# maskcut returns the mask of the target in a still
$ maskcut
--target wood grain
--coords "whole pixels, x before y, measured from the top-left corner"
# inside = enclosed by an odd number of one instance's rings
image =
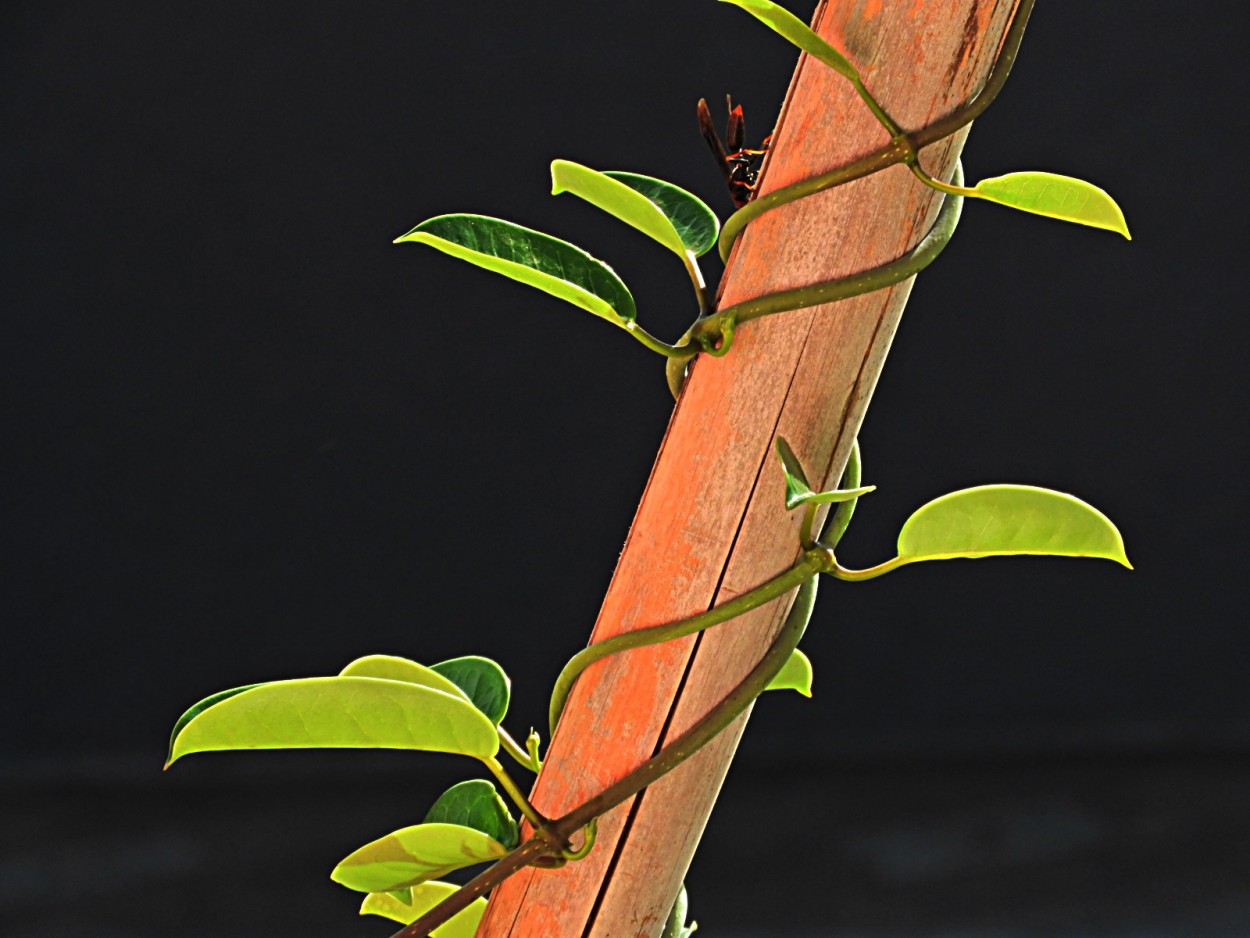
[[[771,448],[776,434],[787,436],[815,482],[836,482],[873,392],[910,288],[909,283],[833,305],[782,314],[743,326],[728,357],[698,359],[673,416],[595,626],[593,640],[703,611],[756,585],[794,562],[799,514],[784,511],[781,475]],[[635,938],[658,934],[706,822],[747,716],[674,773],[601,819],[598,845],[587,859],[556,871],[526,869],[497,889],[478,934],[492,938]],[[697,636],[612,657],[590,668],[574,689],[533,797],[540,811],[557,816],[619,778],[696,720],[749,670],[780,628],[788,598]],[[985,79],[1014,5],[1011,0],[886,3],[830,0],[816,13],[816,30],[857,64],[877,98],[903,127],[920,127],[969,98]],[[936,216],[938,201],[901,166],[785,207],[754,221],[739,241],[722,284],[724,306],[771,291],[837,277],[893,259],[918,241]],[[764,192],[848,162],[888,141],[844,79],[803,56],[787,97],[762,182]],[[963,139],[961,135],[926,150],[923,161],[928,171],[947,179]]]

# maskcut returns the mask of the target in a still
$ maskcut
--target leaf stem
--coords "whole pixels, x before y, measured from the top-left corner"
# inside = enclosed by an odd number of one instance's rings
[[[697,346],[672,346],[653,336],[634,320],[628,320],[621,327],[646,347],[666,357],[673,358],[679,358],[690,357],[700,350]]]
[[[492,756],[481,760],[493,774],[501,786],[517,806],[527,821],[538,831],[549,829],[549,821],[536,810],[500,762]]]
[[[900,557],[896,557],[877,565],[863,570],[854,570],[845,568],[835,562],[832,568],[828,572],[836,578],[841,580],[854,582],[873,579],[892,571],[910,562]]]
[[[805,550],[810,550],[815,546],[814,527],[818,508],[818,504],[809,501],[805,506],[803,518],[799,533],[800,542]]]
[[[947,184],[931,176],[916,162],[909,165],[909,169],[922,183],[931,188],[949,195],[963,197],[982,198],[981,193],[972,188],[968,188],[958,184]]]
[[[541,765],[534,762],[534,751],[528,751],[520,746],[507,732],[502,725],[497,725],[496,729],[503,749],[512,759],[525,768],[536,773]]]
[[[861,78],[855,77],[852,82],[857,93],[878,121],[887,131],[892,139],[905,138],[905,134],[868,91]]]
[[[693,252],[687,251],[683,257],[684,264],[692,282],[697,299],[700,317],[706,315],[712,311],[713,301],[707,289],[706,284],[696,257]]]

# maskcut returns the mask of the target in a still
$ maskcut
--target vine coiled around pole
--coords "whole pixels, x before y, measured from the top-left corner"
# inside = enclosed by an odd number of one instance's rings
[[[771,591],[771,585],[784,578],[789,585],[768,598],[776,598],[798,585],[795,600],[778,635],[753,669],[695,724],[614,784],[543,827],[526,842],[391,938],[426,938],[431,931],[521,869],[556,853],[553,843],[567,842],[576,832],[677,767],[727,727],[762,693],[793,652],[806,629],[814,603],[818,573],[834,569],[833,548],[845,529],[856,501],[841,502],[824,532],[833,544],[819,544],[790,569],[750,592]],[[838,279],[766,295],[697,319],[669,361],[669,386],[678,393],[689,360],[702,351],[721,356],[728,351],[737,325],[755,318],[860,295],[894,285],[929,265],[947,244],[959,218],[961,196],[948,194],[932,228],[915,248],[894,261]],[[1014,63],[1035,0],[1019,0],[988,78],[975,97],[945,117],[917,131],[895,135],[888,146],[837,169],[790,185],[753,200],[728,219],[720,235],[720,255],[726,259],[735,241],[752,220],[787,203],[835,187],[901,163],[918,170],[918,151],[957,132],[986,110],[1001,90]],[[562,673],[552,705],[553,729],[576,677],[590,664],[606,655],[692,633],[729,618],[713,615],[734,601],[690,619],[629,633],[592,645],[573,660],[579,662],[567,676]],[[859,485],[858,447],[854,447],[841,486],[849,489]],[[634,643],[618,641],[632,635],[642,636]],[[957,164],[956,179],[963,179]]]

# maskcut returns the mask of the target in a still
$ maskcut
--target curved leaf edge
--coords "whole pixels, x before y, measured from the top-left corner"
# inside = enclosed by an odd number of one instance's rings
[[[167,770],[180,758],[201,752],[216,751],[233,751],[261,749],[360,748],[394,748],[367,746],[283,746],[275,747],[253,746],[229,747],[222,749],[197,749],[175,755],[174,750],[179,736],[197,719],[217,705],[240,696],[247,692],[260,690],[284,684],[300,684],[313,681],[331,681],[341,677],[336,676],[282,680],[251,684],[210,695],[191,707],[176,723],[163,769]],[[409,688],[419,688],[422,692],[434,694],[448,699],[466,707],[466,711],[489,724],[489,719],[463,694],[452,694],[431,687],[410,682],[368,677],[349,677],[344,680],[373,682],[380,685],[389,684]],[[456,752],[480,759],[485,757],[475,752]],[[498,728],[491,724],[494,739],[498,744]]]
[[[425,244],[457,258],[500,274],[564,300],[622,327],[636,319],[637,311],[631,292],[610,265],[574,244],[546,233],[495,217],[469,213],[449,213],[427,219],[394,240],[393,244],[408,243]],[[622,309],[617,309],[603,296],[574,281],[561,279],[538,268],[469,247],[425,230],[427,226],[450,221],[479,221],[515,229],[538,240],[555,243],[558,250],[568,250],[598,268],[620,294]]]
[[[1099,509],[1072,494],[1038,486],[1014,483],[994,483],[952,491],[929,501],[913,512],[903,524],[898,537],[899,556],[888,565],[897,566],[934,560],[967,559],[980,559],[988,557],[1023,556],[1057,556],[1111,560],[1130,570],[1134,569],[1127,557],[1122,536],[1115,524]],[[905,554],[902,545],[910,524],[925,512],[946,502],[975,493],[1016,490],[1058,498],[1078,506],[1091,516],[1101,521],[1107,530],[1114,535],[1114,550],[1093,552],[1071,552],[1036,549],[971,551],[941,551],[916,555]]]

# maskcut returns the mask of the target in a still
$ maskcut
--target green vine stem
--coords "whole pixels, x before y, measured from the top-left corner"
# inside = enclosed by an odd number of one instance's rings
[[[396,933],[392,938],[422,938],[515,872],[546,857],[567,854],[567,838],[677,767],[732,723],[764,690],[790,657],[806,629],[814,604],[819,572],[830,572],[840,579],[869,579],[902,565],[900,558],[864,571],[850,571],[837,565],[832,550],[847,528],[856,500],[839,504],[828,526],[829,541],[808,552],[791,569],[722,606],[688,619],[627,633],[586,648],[564,667],[553,694],[550,716],[553,731],[577,675],[593,662],[615,652],[680,637],[724,621],[779,596],[798,584],[797,596],[778,636],[750,673],[696,723],[651,758],[595,796],[554,821],[545,822],[521,795],[521,800],[540,821],[525,815],[537,831],[528,841],[410,925]],[[795,199],[831,188],[899,163],[915,165],[919,149],[952,134],[980,115],[999,93],[1013,65],[1034,0],[1019,0],[989,77],[975,98],[946,117],[909,135],[901,133],[858,81],[857,90],[892,137],[890,145],[837,170],[779,189],[737,211],[721,229],[720,250],[723,260],[746,225],[757,216]],[[684,359],[701,350],[727,352],[735,324],[796,306],[749,310],[742,303],[701,320],[717,326],[696,324],[684,346],[668,346],[641,330],[631,330],[640,341],[671,358]],[[958,218],[960,193],[951,193],[931,231],[911,253],[882,267],[906,262],[927,243],[937,247],[931,258],[885,287],[923,268],[944,247]],[[837,289],[840,280],[761,298],[778,304],[780,294],[806,301],[816,291]],[[844,488],[858,486],[859,458],[854,448],[843,481]],[[826,294],[803,305],[814,305],[846,297]],[[876,268],[844,279],[852,281],[881,272]],[[499,765],[501,785],[516,788]],[[955,186],[962,187],[962,175],[957,165]],[[746,600],[750,603],[731,613],[731,607]],[[710,338],[713,332],[722,336],[718,343]]]
[[[827,521],[825,529],[818,541],[831,551],[836,547],[844,535],[849,525],[859,498],[852,498],[837,504],[837,509]],[[857,438],[853,443],[839,488],[859,488],[862,483],[862,467],[860,447]]]
[[[680,620],[630,631],[593,644],[573,656],[561,671],[554,686],[549,708],[550,732],[554,733],[569,694],[578,677],[592,664],[608,656],[627,650],[665,642],[692,634],[741,615],[783,595],[815,575],[824,563],[824,551],[807,553],[789,569],[760,585],[720,605],[699,614]]]
[[[727,260],[733,245],[747,225],[757,217],[796,199],[832,188],[877,172],[890,166],[915,160],[918,151],[951,135],[981,115],[1001,91],[1014,64],[1035,0],[1019,0],[990,73],[977,95],[948,115],[922,128],[902,136],[895,134],[889,144],[863,157],[836,169],[775,190],[750,202],[726,221],[720,234],[719,249],[722,260]]]
[[[634,320],[630,320],[621,326],[622,328],[647,348],[669,358],[686,358],[701,350],[697,347],[676,346],[668,344],[653,336]]]
[[[391,938],[424,938],[434,929],[523,867],[558,852],[551,839],[566,839],[578,830],[642,790],[686,760],[733,722],[767,687],[769,683],[785,664],[804,633],[815,601],[817,578],[809,576],[801,585],[781,631],[759,662],[735,688],[698,721],[654,756],[598,794],[547,825],[524,844],[471,881],[409,926],[395,933]]]
[[[549,821],[536,810],[500,762],[492,757],[481,760],[496,778],[503,789],[518,807],[524,817],[537,831],[541,832],[550,827]]]
[[[519,870],[561,852],[552,847],[552,840],[568,839],[580,826],[588,829],[587,837],[594,838],[591,827],[599,816],[628,799],[685,761],[735,720],[764,690],[790,657],[805,631],[815,605],[818,577],[809,576],[801,581],[795,600],[778,635],[750,673],[697,722],[657,754],[605,790],[554,821],[548,822],[545,834],[537,832],[528,841],[481,874],[409,926],[394,934],[391,938],[421,938]],[[854,512],[857,498],[838,504],[822,535],[821,570],[829,570],[829,555],[845,532]],[[851,453],[839,487],[854,488],[860,485],[861,463],[857,441]],[[576,852],[584,856],[587,844]]]
[[[731,336],[735,326],[764,316],[833,302],[877,291],[898,283],[920,272],[937,258],[949,243],[961,215],[962,195],[969,190],[960,190],[944,200],[938,217],[929,231],[914,248],[902,256],[886,263],[845,277],[806,286],[770,293],[730,306],[696,322],[691,331],[692,338],[721,335]],[[963,180],[962,164],[957,162],[954,175],[954,185],[961,188]],[[945,187],[942,192],[951,192],[951,187]]]

